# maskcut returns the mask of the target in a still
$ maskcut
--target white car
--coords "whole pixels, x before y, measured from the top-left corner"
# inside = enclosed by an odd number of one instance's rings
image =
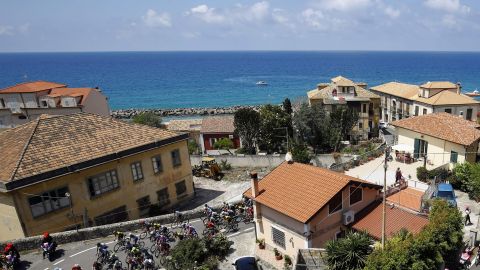
[[[388,127],[388,123],[383,121],[380,121],[379,123],[379,127],[380,129],[384,129]]]

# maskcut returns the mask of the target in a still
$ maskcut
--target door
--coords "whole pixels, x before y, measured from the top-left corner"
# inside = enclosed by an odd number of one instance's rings
[[[414,144],[414,157],[415,159],[419,158],[420,143],[420,139],[415,139]]]

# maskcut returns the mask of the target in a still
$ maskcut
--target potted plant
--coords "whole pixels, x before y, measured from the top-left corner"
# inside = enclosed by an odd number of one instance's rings
[[[274,248],[274,253],[276,260],[281,260],[283,258],[281,254],[280,253],[277,248]]]
[[[291,258],[287,255],[286,254],[284,258],[285,260],[285,264],[286,266],[290,266],[292,263]]]
[[[256,241],[258,244],[259,249],[265,249],[265,243],[264,239],[257,239]]]

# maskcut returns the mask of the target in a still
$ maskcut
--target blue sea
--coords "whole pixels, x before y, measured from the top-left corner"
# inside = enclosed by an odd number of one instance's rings
[[[272,103],[278,103],[287,97],[294,99],[305,96],[307,91],[315,88],[317,83],[329,81],[331,77],[342,75],[356,81],[366,82],[371,86],[393,81],[419,84],[427,81],[444,80],[462,83],[464,91],[470,91],[480,87],[480,52],[341,52],[337,51],[325,52],[250,52],[105,52],[81,53],[0,53],[0,88],[26,81],[45,80],[65,83],[72,87],[92,87],[99,86],[108,97],[112,109],[133,108],[165,108],[208,107]],[[270,86],[262,87],[254,85],[259,80],[267,81]]]

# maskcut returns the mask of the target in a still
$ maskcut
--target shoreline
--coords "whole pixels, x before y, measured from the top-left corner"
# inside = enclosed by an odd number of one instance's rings
[[[177,116],[200,116],[217,115],[234,114],[237,110],[245,108],[249,108],[258,111],[263,105],[234,105],[236,106],[216,107],[187,108],[179,108],[163,109],[159,108],[145,109],[134,109],[136,108],[124,109],[112,110],[110,115],[114,118],[119,119],[130,119],[137,115],[141,113],[148,112],[152,112],[157,115],[162,117]]]

